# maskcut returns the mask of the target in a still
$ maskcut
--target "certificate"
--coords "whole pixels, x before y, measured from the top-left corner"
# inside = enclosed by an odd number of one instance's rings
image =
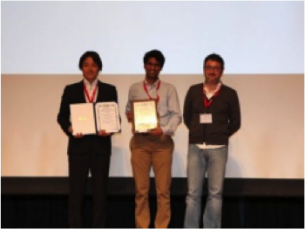
[[[117,103],[113,102],[102,102],[104,103],[99,102],[101,103],[96,103],[95,107],[97,126],[97,130],[104,130],[109,133],[118,132],[120,129],[120,121],[118,107]]]
[[[155,129],[158,125],[158,121],[157,110],[156,100],[139,100],[137,101],[132,101],[133,119],[134,117],[133,124],[133,130],[134,132],[143,133],[147,132],[151,129]]]
[[[100,130],[104,130],[108,133],[118,132],[120,129],[120,124],[118,108],[117,103],[113,102],[101,102],[97,103],[91,103],[71,104],[70,107],[71,115],[71,119],[73,134],[80,133],[84,135],[92,134],[96,134]]]

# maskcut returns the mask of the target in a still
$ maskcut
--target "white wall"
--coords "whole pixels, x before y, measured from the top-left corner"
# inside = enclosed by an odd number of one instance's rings
[[[242,117],[242,128],[230,139],[229,154],[229,159],[227,167],[227,177],[258,178],[304,178],[304,75],[226,75],[222,77],[224,83],[236,89],[240,98]],[[1,123],[2,127],[1,138],[1,170],[2,176],[67,176],[67,138],[60,128],[56,121],[63,89],[68,84],[82,80],[80,75],[2,75],[1,86],[2,90]],[[143,75],[101,75],[100,79],[116,86],[118,91],[120,111],[122,118],[122,133],[113,136],[113,151],[110,172],[110,176],[132,176],[130,161],[129,141],[131,137],[131,127],[124,115],[129,86],[134,82],[144,79]],[[173,177],[186,177],[186,160],[188,140],[188,134],[185,124],[180,124],[174,137],[175,145],[173,168]],[[202,82],[204,76],[198,75],[162,75],[161,79],[176,85],[182,110],[186,93],[190,85]]]

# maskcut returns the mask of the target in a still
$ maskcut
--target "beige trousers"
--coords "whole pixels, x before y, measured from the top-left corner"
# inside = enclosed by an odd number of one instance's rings
[[[170,221],[171,214],[170,203],[171,170],[172,162],[172,157],[174,145],[172,138],[169,136],[164,135],[160,137],[153,137],[149,135],[139,135],[135,134],[130,142],[130,148],[132,153],[131,160],[134,175],[136,196],[135,201],[136,205],[135,214],[136,228],[148,228],[150,223],[149,193],[150,183],[150,171],[152,166],[154,172],[157,197],[157,212],[154,224],[155,228],[167,228]]]

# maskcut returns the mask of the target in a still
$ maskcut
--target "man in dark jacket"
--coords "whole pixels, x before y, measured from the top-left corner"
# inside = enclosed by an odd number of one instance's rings
[[[97,134],[89,135],[85,135],[73,131],[73,127],[70,118],[71,114],[70,107],[71,104],[102,102],[117,102],[117,91],[115,86],[98,81],[98,75],[102,68],[102,62],[98,54],[93,51],[88,51],[83,54],[79,61],[79,67],[83,74],[83,80],[79,82],[66,86],[63,93],[60,108],[58,115],[57,120],[63,130],[69,138],[68,150],[69,168],[69,227],[73,228],[78,227],[83,227],[82,222],[82,210],[88,176],[90,170],[92,181],[93,213],[93,228],[105,227],[107,183],[108,183],[109,168],[111,152],[111,133],[108,133],[103,130],[98,130]]]
[[[203,218],[203,225],[207,228],[221,228],[221,220],[222,195],[228,151],[229,137],[235,133],[240,127],[241,122],[239,100],[235,90],[221,83],[221,79],[224,69],[224,62],[221,56],[215,54],[211,54],[204,59],[204,70],[205,82],[203,83],[191,86],[186,95],[184,106],[184,122],[189,130],[189,144],[187,169],[188,187],[188,191],[186,199],[187,206],[185,216],[184,227],[191,228],[198,228],[200,223],[202,189],[206,172],[208,179],[208,196]]]

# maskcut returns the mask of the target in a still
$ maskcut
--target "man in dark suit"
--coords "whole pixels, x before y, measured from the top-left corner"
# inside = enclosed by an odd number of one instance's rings
[[[69,227],[83,227],[82,222],[82,207],[84,200],[86,186],[89,170],[92,178],[93,212],[93,227],[97,228],[101,227],[105,227],[107,183],[108,181],[111,150],[111,133],[108,133],[103,130],[99,130],[95,135],[85,135],[73,132],[73,128],[70,119],[70,104],[101,102],[117,102],[117,91],[115,86],[101,82],[97,79],[99,73],[102,69],[102,62],[98,54],[92,51],[88,51],[82,55],[79,61],[79,67],[83,74],[83,81],[66,86],[63,93],[59,112],[57,120],[62,129],[69,138],[68,150],[69,168]]]

